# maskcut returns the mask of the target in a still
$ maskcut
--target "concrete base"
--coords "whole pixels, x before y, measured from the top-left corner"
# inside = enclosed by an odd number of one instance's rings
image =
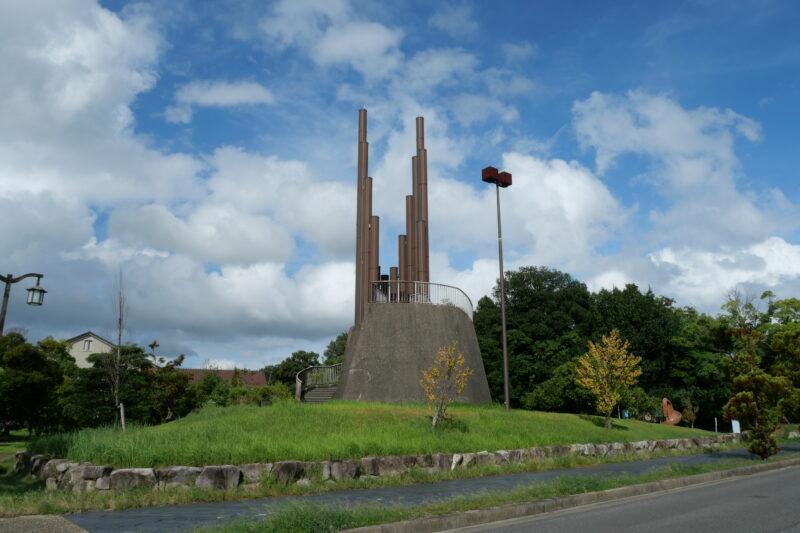
[[[455,341],[464,355],[466,366],[474,371],[458,402],[477,404],[491,403],[491,398],[474,328],[471,320],[463,311],[455,307],[407,303],[369,303],[363,322],[351,330],[345,352],[341,376],[334,398],[389,403],[421,403],[427,401],[420,384],[421,372],[431,367],[438,349]]]

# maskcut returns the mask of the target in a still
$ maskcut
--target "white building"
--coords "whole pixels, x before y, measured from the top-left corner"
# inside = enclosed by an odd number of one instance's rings
[[[76,363],[79,368],[87,368],[93,366],[87,360],[88,356],[94,353],[109,353],[115,348],[115,344],[88,330],[87,332],[67,340],[70,345],[69,350],[70,355],[75,359]]]

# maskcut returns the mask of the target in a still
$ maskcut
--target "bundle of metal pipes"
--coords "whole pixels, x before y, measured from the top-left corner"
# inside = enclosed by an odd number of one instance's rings
[[[429,282],[429,253],[427,185],[427,152],[424,141],[424,118],[416,117],[416,154],[412,158],[412,194],[406,197],[406,234],[398,236],[398,267],[390,267],[388,275],[382,275],[379,260],[379,217],[372,215],[372,196],[373,178],[368,175],[367,110],[362,108],[359,112],[358,143],[356,257],[355,325],[362,323],[367,304],[373,299],[372,291],[373,282],[384,280]]]

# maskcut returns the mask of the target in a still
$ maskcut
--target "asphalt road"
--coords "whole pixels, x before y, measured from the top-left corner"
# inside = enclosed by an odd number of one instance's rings
[[[289,503],[298,502],[350,508],[365,504],[395,506],[415,506],[496,491],[510,490],[518,486],[542,483],[561,477],[594,477],[603,478],[642,474],[667,467],[671,464],[703,465],[743,458],[759,460],[744,449],[635,461],[586,467],[471,478],[434,483],[360,490],[349,490],[290,497],[265,498],[236,501],[201,503],[111,511],[94,511],[65,515],[66,519],[91,533],[172,533],[221,524],[232,519],[258,519]],[[784,444],[779,455],[800,452],[800,443]]]
[[[522,518],[451,530],[445,533],[525,533],[534,531],[538,533],[560,533],[582,531],[597,533],[642,532],[653,533],[680,532],[733,533],[738,532],[757,533],[800,532],[800,466],[675,490],[669,492],[637,497],[611,503],[590,505],[530,518]]]

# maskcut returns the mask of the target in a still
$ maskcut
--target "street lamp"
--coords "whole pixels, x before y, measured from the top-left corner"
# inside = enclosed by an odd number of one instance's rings
[[[9,298],[11,285],[29,277],[37,277],[36,285],[28,289],[27,303],[30,305],[41,306],[43,303],[44,295],[47,291],[40,286],[40,281],[43,275],[36,273],[30,273],[14,278],[11,273],[6,276],[0,275],[0,282],[5,283],[4,296],[3,294],[2,308],[0,311],[0,335],[2,337]]]
[[[512,183],[512,175],[505,171],[499,172],[497,168],[490,166],[482,169],[482,181],[495,184],[496,188],[499,260],[500,280],[501,324],[502,330],[503,367],[504,385],[504,404],[506,409],[510,409],[509,379],[505,305],[504,273],[503,260],[502,237],[499,189],[509,187]]]

